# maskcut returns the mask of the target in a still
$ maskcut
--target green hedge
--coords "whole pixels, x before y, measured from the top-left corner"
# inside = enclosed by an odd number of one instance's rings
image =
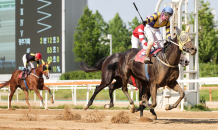
[[[201,63],[199,64],[199,68],[200,74],[199,72],[199,77],[218,77],[218,71],[217,73],[218,69],[218,65],[217,64],[209,63]]]
[[[63,74],[60,76],[60,80],[77,80],[92,79],[101,79],[101,71],[95,72],[85,73],[87,72],[81,71],[69,71],[71,72],[67,72]]]

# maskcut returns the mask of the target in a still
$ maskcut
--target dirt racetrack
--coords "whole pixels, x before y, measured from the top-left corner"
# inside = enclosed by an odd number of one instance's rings
[[[25,110],[19,110],[21,109],[14,110],[10,110],[0,109],[0,129],[3,130],[68,130],[83,129],[100,130],[104,129],[115,130],[119,129],[120,130],[126,130],[130,129],[135,130],[141,129],[152,130],[158,130],[156,129],[166,130],[218,130],[218,112],[183,112],[179,110],[173,111],[155,110],[158,116],[157,120],[153,121],[148,118],[143,119],[139,121],[139,112],[133,114],[128,111],[124,111],[129,118],[130,119],[128,123],[112,123],[111,121],[112,117],[116,116],[122,111],[118,110],[99,110],[101,111],[93,110],[86,110],[88,111],[80,110],[75,110],[71,109],[68,113],[72,112],[70,113],[75,117],[70,120],[63,120],[63,116],[66,111],[64,110],[31,110],[33,111]],[[150,111],[144,111],[144,117],[148,117],[151,116]],[[100,122],[96,121],[94,124],[91,120],[99,119],[101,118]],[[80,118],[74,118],[78,116]]]

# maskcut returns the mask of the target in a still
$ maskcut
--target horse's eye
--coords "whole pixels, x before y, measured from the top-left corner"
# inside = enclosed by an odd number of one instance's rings
[[[49,66],[48,70],[51,70],[51,67]]]
[[[43,70],[46,70],[46,66],[43,66]]]

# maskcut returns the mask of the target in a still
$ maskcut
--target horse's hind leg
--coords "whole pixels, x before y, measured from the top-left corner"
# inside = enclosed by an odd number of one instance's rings
[[[114,90],[122,87],[122,81],[121,80],[117,80],[117,81],[113,83],[108,86],[109,88],[110,102],[110,104],[105,104],[105,106],[104,107],[108,109],[114,106],[113,99],[113,94]]]
[[[169,87],[175,91],[180,93],[180,96],[178,100],[172,105],[167,105],[165,109],[166,110],[170,110],[177,107],[178,105],[184,97],[185,95],[184,91],[182,90],[177,81],[174,82],[169,84],[168,87]]]
[[[11,109],[11,101],[14,94],[17,88],[17,86],[13,84],[10,84],[10,89],[9,102],[9,109]]]
[[[27,104],[30,110],[31,109],[32,109],[29,103],[28,98],[28,93],[29,95],[28,90],[24,90],[25,95],[25,99]]]
[[[49,92],[51,99],[51,103],[54,103],[53,96],[49,88],[45,86],[43,86],[43,90],[47,90]]]
[[[87,105],[86,103],[83,107],[84,110],[87,110],[92,104],[97,94],[109,84],[102,83],[101,81],[101,84],[96,86],[96,88],[93,95],[92,96],[89,101]]]

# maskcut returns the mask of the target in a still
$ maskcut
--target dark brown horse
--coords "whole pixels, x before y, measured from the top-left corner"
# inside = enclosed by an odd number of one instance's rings
[[[49,88],[44,85],[44,80],[42,76],[45,75],[48,80],[49,78],[49,70],[51,70],[50,63],[45,63],[42,59],[42,64],[36,68],[31,70],[31,74],[26,77],[26,86],[24,80],[21,80],[19,77],[20,73],[21,75],[22,70],[15,70],[12,74],[12,75],[11,79],[0,86],[0,88],[2,88],[10,84],[10,90],[11,92],[9,98],[9,109],[11,109],[11,101],[13,96],[15,92],[18,87],[23,90],[25,94],[25,98],[27,103],[29,107],[30,110],[31,108],[31,107],[28,100],[28,90],[34,90],[34,91],[37,95],[41,101],[46,110],[47,109],[39,92],[38,89],[41,90],[45,90],[49,91],[51,98],[51,102],[54,103],[53,96]]]
[[[82,70],[88,73],[90,72],[99,71],[101,70],[102,72],[101,79],[101,84],[96,86],[95,92],[94,93],[88,103],[84,105],[84,110],[87,110],[92,104],[97,94],[103,89],[108,86],[109,87],[110,103],[111,104],[105,104],[105,106],[104,107],[108,109],[114,106],[113,99],[113,92],[114,90],[122,87],[122,82],[120,76],[119,78],[118,69],[118,64],[120,59],[123,54],[124,53],[116,53],[114,54],[104,58],[99,61],[93,66],[92,67],[88,66],[85,62],[80,62],[80,66]],[[182,52],[181,54],[180,59],[180,64],[184,67],[188,65],[189,63],[189,62]],[[130,77],[128,83],[132,85],[133,85],[131,78]],[[112,83],[112,82],[115,78],[116,80],[116,82]],[[141,86],[137,85],[139,88],[139,92],[141,87]],[[138,84],[137,82],[136,80],[136,84]]]
[[[166,85],[175,91],[179,92],[180,94],[180,98],[172,105],[167,105],[165,109],[168,110],[172,110],[170,109],[176,108],[185,95],[185,94],[181,88],[176,80],[178,79],[179,74],[179,70],[178,65],[180,56],[182,52],[181,50],[183,50],[193,55],[197,52],[197,48],[193,45],[192,40],[188,34],[189,29],[186,30],[186,32],[181,30],[176,27],[177,33],[177,35],[173,40],[168,46],[169,47],[165,48],[165,52],[159,52],[156,57],[152,57],[151,60],[152,64],[148,64],[147,66],[144,64],[139,62],[135,62],[135,57],[139,51],[138,49],[134,49],[134,48],[128,50],[124,53],[119,62],[118,69],[120,78],[122,79],[122,86],[123,84],[122,90],[129,100],[131,109],[130,108],[131,112],[135,111],[134,103],[133,101],[128,94],[127,85],[129,78],[131,75],[141,83],[142,88],[142,92],[145,93],[142,97],[143,97],[141,102],[140,100],[140,105],[144,105],[144,106],[149,108],[152,113],[152,118],[155,119],[157,118],[156,114],[153,109],[156,105],[156,100],[157,88],[161,87],[162,86],[166,86]],[[148,104],[148,100],[149,98],[148,96],[149,90],[152,98],[152,104]],[[165,57],[161,56],[165,55]],[[147,69],[147,74],[146,72]]]

